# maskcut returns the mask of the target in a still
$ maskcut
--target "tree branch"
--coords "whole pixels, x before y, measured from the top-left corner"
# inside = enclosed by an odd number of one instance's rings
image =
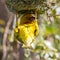
[[[7,52],[7,46],[6,45],[8,32],[9,32],[9,28],[12,22],[12,15],[11,15],[7,23],[5,30],[3,37],[3,53],[2,60],[6,60]]]

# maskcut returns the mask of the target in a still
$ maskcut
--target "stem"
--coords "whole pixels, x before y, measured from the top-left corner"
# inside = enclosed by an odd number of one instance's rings
[[[6,47],[7,38],[9,30],[9,28],[12,22],[12,16],[11,14],[10,18],[7,23],[5,30],[3,37],[3,53],[2,60],[6,60],[7,54],[7,45]]]

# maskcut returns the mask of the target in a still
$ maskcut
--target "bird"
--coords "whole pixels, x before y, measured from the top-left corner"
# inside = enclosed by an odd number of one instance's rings
[[[32,42],[34,41],[35,37],[37,37],[39,33],[39,29],[36,16],[34,15],[36,14],[27,14],[29,13],[25,14],[21,17],[19,24],[17,24],[18,23],[17,21],[16,26],[14,29],[14,36],[16,40],[22,43],[26,46],[28,47],[31,46]]]

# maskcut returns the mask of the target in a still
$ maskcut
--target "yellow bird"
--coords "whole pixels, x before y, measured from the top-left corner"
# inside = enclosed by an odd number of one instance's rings
[[[18,23],[20,24],[16,24],[16,27],[14,29],[14,35],[15,39],[16,39],[20,42],[24,44],[26,46],[30,46],[32,42],[33,42],[35,38],[38,34],[39,33],[39,29],[36,16],[34,15],[36,14],[24,14],[21,18],[20,22]]]

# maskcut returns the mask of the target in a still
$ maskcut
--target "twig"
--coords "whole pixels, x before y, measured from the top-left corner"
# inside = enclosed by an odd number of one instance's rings
[[[3,37],[3,55],[2,60],[6,60],[7,52],[7,46],[6,45],[8,32],[9,32],[9,28],[12,22],[12,16],[11,14],[10,18],[7,23],[5,30]]]

